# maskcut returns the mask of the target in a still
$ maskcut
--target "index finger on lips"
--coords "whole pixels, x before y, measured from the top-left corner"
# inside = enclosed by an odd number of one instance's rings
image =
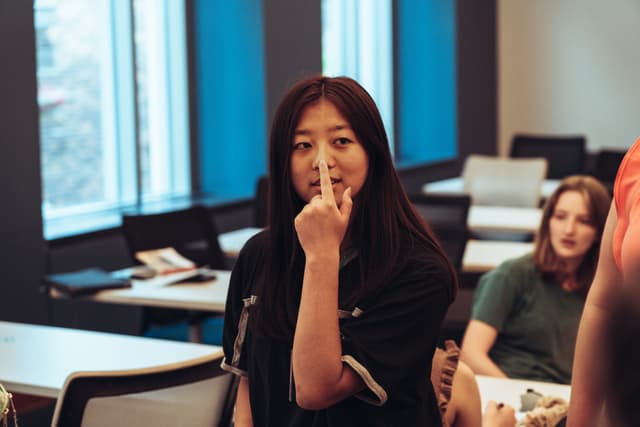
[[[321,160],[319,163],[320,180],[322,199],[329,201],[335,204],[335,199],[331,183],[331,178],[329,173],[327,164],[325,160]]]

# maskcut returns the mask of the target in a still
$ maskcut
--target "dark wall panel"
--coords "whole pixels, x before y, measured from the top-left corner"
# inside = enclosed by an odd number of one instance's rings
[[[46,321],[45,299],[39,292],[41,278],[44,271],[44,243],[42,238],[40,164],[38,137],[38,109],[36,98],[35,35],[33,20],[33,5],[31,1],[2,1],[0,5],[0,63],[0,138],[0,175],[2,207],[0,217],[0,266],[2,270],[2,280],[0,284],[0,319],[35,322]]]
[[[267,102],[267,126],[269,130],[278,103],[288,88],[299,79],[314,74],[322,72],[321,19],[321,0],[269,0],[264,2],[264,17]]]
[[[482,2],[468,1],[457,1],[457,54],[458,138],[459,156],[462,160],[470,153],[495,155],[497,151],[497,95],[496,0],[487,0]]]

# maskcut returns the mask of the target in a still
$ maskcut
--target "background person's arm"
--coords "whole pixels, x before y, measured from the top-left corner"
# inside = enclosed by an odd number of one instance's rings
[[[235,408],[234,413],[234,427],[252,427],[253,423],[249,398],[249,381],[247,377],[240,377],[237,391]]]
[[[450,400],[445,413],[445,417],[451,427],[481,427],[482,412],[480,391],[473,372],[464,362],[459,361],[453,380]]]
[[[613,303],[622,283],[622,277],[615,263],[612,246],[613,234],[617,221],[617,212],[614,204],[612,203],[603,233],[597,269],[586,301],[578,332],[572,375],[572,386],[569,412],[567,422],[567,427],[581,427],[596,425],[602,405],[604,389],[607,384],[604,370],[607,338],[606,333]]]
[[[489,352],[496,340],[498,332],[494,327],[484,322],[476,320],[470,320],[465,332],[462,343],[461,352],[461,358],[476,374],[506,378],[507,376],[494,362],[489,356]]]

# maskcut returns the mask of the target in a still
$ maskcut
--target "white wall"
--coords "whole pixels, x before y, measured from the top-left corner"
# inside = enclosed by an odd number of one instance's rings
[[[586,134],[588,151],[596,151],[602,147],[627,149],[640,133],[640,0],[498,0],[497,22],[498,78],[498,152],[504,156],[508,151],[513,134],[517,132]]]

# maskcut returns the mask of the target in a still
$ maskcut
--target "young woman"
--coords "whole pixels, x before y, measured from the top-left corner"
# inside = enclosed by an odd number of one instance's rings
[[[436,240],[413,210],[394,169],[383,124],[373,100],[359,84],[348,78],[315,77],[298,83],[285,95],[274,117],[269,146],[269,227],[245,244],[232,274],[224,323],[223,343],[225,354],[223,368],[240,375],[235,418],[236,426],[337,426],[440,425],[440,417],[429,375],[440,324],[457,288],[454,271]]]
[[[578,334],[572,382],[571,401],[567,425],[573,427],[610,425],[623,427],[640,425],[640,412],[638,398],[640,394],[640,376],[637,371],[640,358],[640,181],[640,138],[638,138],[620,164],[614,185],[614,201],[611,205],[603,235],[597,271],[587,299]],[[604,400],[608,411],[602,412]]]
[[[462,359],[478,374],[565,383],[570,383],[572,362],[578,325],[587,291],[593,278],[602,233],[610,200],[608,192],[600,182],[590,176],[572,176],[563,180],[545,204],[533,254],[507,261],[481,278],[475,293],[471,318],[462,342]]]

